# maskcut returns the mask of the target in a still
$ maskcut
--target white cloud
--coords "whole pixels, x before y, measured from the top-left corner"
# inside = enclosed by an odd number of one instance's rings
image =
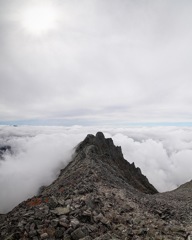
[[[48,128],[18,128],[8,127],[1,130],[1,145],[8,144],[6,145],[11,145],[14,155],[6,154],[5,156],[5,160],[0,162],[0,187],[1,191],[0,202],[0,212],[10,209],[23,200],[36,193],[40,186],[50,184],[56,177],[60,169],[64,167],[71,159],[72,152],[77,143],[82,140],[84,136],[79,135],[75,136],[75,130],[71,134],[65,129],[63,132],[61,128],[54,129],[54,128],[46,129]]]
[[[190,168],[192,163],[191,159],[192,149],[192,145],[191,128],[163,127],[140,128],[130,130],[122,130],[120,134],[116,134],[113,136],[114,142],[118,145],[122,146],[123,151],[125,159],[131,162],[135,162],[136,165],[140,167],[142,171],[148,178],[151,183],[160,191],[165,191],[173,189],[177,187],[183,183],[191,179],[191,173]]]
[[[130,163],[134,161],[136,166],[141,168],[142,172],[159,191],[165,191],[173,189],[185,182],[191,180],[192,154],[192,128],[164,127],[145,127],[135,128],[83,127],[79,126],[69,127],[22,127],[0,126],[0,145],[11,145],[14,154],[5,154],[5,160],[0,162],[0,212],[6,212],[22,201],[37,193],[40,186],[50,184],[56,177],[60,169],[64,167],[69,161],[74,147],[90,133],[94,134],[98,131],[103,131],[106,137],[112,137],[114,141],[115,145],[121,146],[124,156]]]

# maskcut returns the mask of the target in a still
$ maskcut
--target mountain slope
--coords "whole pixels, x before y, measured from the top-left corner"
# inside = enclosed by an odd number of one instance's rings
[[[54,188],[63,184],[72,186],[72,181],[76,185],[75,176],[81,177],[81,179],[88,177],[93,178],[97,175],[98,179],[92,179],[94,181],[102,180],[109,183],[114,184],[117,182],[117,184],[129,184],[142,192],[152,194],[157,193],[157,191],[148,181],[146,177],[142,174],[140,169],[135,167],[134,162],[132,165],[124,159],[122,154],[121,147],[116,147],[113,143],[112,139],[105,139],[103,133],[99,132],[95,135],[88,135],[83,142],[82,142],[77,146],[74,158],[72,162],[64,169],[62,170],[60,175],[56,182],[52,184],[50,188],[56,189]],[[68,173],[70,176],[69,178]]]
[[[102,133],[97,133],[96,136],[88,135],[83,142],[78,145],[72,160],[66,168],[62,169],[57,179],[50,186],[42,188],[39,195],[25,201],[20,204],[5,216],[0,216],[0,226],[1,232],[0,239],[30,239],[35,240],[40,239],[89,240],[93,239],[98,240],[117,239],[121,240],[132,239],[168,239],[185,239],[191,230],[191,219],[190,215],[191,203],[191,185],[186,187],[185,195],[182,195],[182,200],[187,199],[184,205],[177,197],[177,191],[162,194],[158,194],[156,189],[149,183],[146,177],[142,175],[141,171],[132,164],[128,163],[123,157],[120,147],[114,146],[112,139],[106,139]],[[176,209],[182,206],[182,212]]]

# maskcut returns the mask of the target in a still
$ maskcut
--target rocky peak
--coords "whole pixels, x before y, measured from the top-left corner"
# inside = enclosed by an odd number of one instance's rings
[[[119,161],[123,159],[123,155],[121,149],[121,147],[115,146],[112,139],[110,138],[105,138],[103,133],[102,132],[98,132],[95,136],[91,134],[88,134],[84,141],[80,143],[76,149],[76,153],[80,152],[85,149],[86,149],[86,153],[91,155],[92,154],[104,155],[110,157],[111,161],[112,160],[118,159]]]
[[[102,161],[106,164],[105,166],[109,171],[109,168],[113,168],[118,175],[125,181],[141,192],[152,194],[157,193],[157,190],[149,183],[148,179],[144,176],[139,168],[135,167],[134,163],[130,164],[127,160],[124,159],[122,152],[121,147],[117,146],[115,146],[112,139],[110,138],[105,138],[104,134],[102,132],[98,132],[95,136],[90,134],[77,146],[76,150],[76,154],[80,155],[84,154],[84,158],[90,158],[94,159],[101,161]]]

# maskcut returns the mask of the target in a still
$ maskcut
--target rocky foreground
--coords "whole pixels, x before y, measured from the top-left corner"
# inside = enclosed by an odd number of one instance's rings
[[[146,177],[142,174],[140,169],[131,164],[124,159],[120,147],[114,146],[112,139],[106,139],[102,133],[97,133],[96,136],[88,135],[83,142],[78,145],[72,160],[67,167],[61,170],[59,177],[49,186],[41,188],[39,195],[21,203],[6,215],[0,215],[0,240],[29,239],[36,240],[40,239],[59,240],[113,240],[137,240],[146,239],[150,240],[171,239],[190,239],[190,234],[192,230],[192,181],[181,186],[176,190],[170,192],[158,194],[155,188],[149,183]]]

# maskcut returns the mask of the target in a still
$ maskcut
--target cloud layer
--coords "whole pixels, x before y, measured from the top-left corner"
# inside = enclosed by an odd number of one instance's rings
[[[38,37],[23,29],[20,17],[30,6],[38,5],[39,1],[33,0],[26,1],[22,0],[0,0],[0,49],[1,53],[0,62],[0,77],[1,81],[0,96],[0,121],[39,119],[52,119],[80,121],[86,124],[92,122],[117,122],[184,121],[191,121],[192,112],[191,107],[192,98],[190,90],[192,86],[191,77],[192,73],[191,66],[192,51],[191,47],[192,35],[192,17],[191,13],[192,7],[192,2],[188,1],[168,0],[121,1],[113,0],[108,1],[98,0],[88,1],[90,0],[76,1],[42,0],[41,4],[52,4],[57,11],[59,17],[56,28],[48,33]]]
[[[142,172],[146,175],[150,182],[160,191],[165,191],[173,189],[177,187],[181,184],[191,179],[192,157],[192,128],[186,128],[167,127],[135,128],[110,128],[82,127],[78,126],[70,127],[22,127],[0,126],[0,146],[7,145],[11,145],[13,153],[4,153],[4,161],[0,160],[0,213],[11,210],[15,205],[37,193],[40,186],[50,184],[57,176],[60,169],[64,167],[71,159],[74,147],[85,138],[88,133],[94,134],[98,131],[103,131],[106,137],[112,137],[116,145],[122,146],[122,150],[125,158],[130,162],[135,162],[136,166],[141,168]]]

